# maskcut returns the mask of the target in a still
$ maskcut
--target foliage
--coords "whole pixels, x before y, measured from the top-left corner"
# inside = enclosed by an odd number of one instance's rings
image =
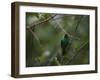
[[[87,15],[76,15],[62,14],[58,14],[40,13],[28,13],[27,11],[26,16],[26,65],[27,67],[42,66],[49,66],[66,65],[74,65],[85,64],[89,64],[89,16]],[[69,37],[69,43],[67,49],[66,47],[66,52],[64,56],[62,53],[61,44],[61,40],[62,40],[65,34],[67,34]]]

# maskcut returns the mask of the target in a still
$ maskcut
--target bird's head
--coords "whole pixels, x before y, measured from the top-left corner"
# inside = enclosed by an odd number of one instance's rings
[[[68,34],[65,34],[64,38],[68,38]]]

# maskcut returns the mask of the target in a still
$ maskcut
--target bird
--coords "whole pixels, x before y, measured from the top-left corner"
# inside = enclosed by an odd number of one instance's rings
[[[62,55],[64,56],[66,54],[66,50],[70,41],[68,34],[65,34],[63,40],[62,38],[61,43]]]

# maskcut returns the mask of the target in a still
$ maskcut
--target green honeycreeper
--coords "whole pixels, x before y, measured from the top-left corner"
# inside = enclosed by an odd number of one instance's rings
[[[63,57],[66,53],[66,48],[68,47],[69,41],[70,40],[68,34],[65,34],[63,40],[61,40],[61,44],[62,52]]]

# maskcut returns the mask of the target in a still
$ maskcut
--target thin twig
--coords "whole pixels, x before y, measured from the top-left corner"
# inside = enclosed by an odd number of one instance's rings
[[[54,61],[55,61],[57,65],[61,65],[56,56],[54,59]]]
[[[81,17],[77,22],[76,27],[75,25],[75,30],[71,33],[75,35],[80,24],[83,18],[83,16],[81,16]],[[72,36],[70,37],[73,38],[77,40],[80,40],[80,38]],[[73,25],[72,24],[72,26],[73,26]]]
[[[82,20],[83,16],[81,16],[81,17],[78,21],[75,28],[74,33],[76,33],[79,26]]]
[[[67,65],[74,60],[77,56],[78,54],[79,56],[79,52],[88,44],[88,40],[87,42],[83,43],[83,45],[78,49],[76,53],[72,58],[72,59],[68,61]]]
[[[35,33],[29,28],[28,29],[31,33],[34,38],[35,36],[35,38],[38,42],[41,47],[40,39],[39,41],[39,39]]]

